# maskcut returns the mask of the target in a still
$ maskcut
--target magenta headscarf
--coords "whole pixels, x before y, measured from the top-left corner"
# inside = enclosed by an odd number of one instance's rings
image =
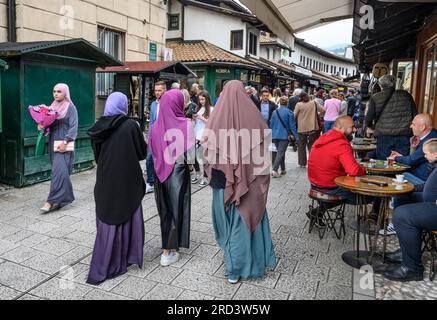
[[[59,102],[55,100],[54,101],[51,106],[58,114],[58,119],[62,119],[66,116],[69,106],[73,103],[70,96],[70,91],[68,85],[61,83],[57,84],[54,88],[54,90],[58,90],[62,92],[63,93],[65,98],[60,102]]]
[[[149,144],[153,156],[155,171],[157,176],[161,183],[165,182],[171,174],[179,157],[194,146],[195,142],[194,135],[194,131],[184,114],[184,97],[181,91],[174,89],[164,93],[160,100],[160,109],[158,119],[154,124],[150,133]]]

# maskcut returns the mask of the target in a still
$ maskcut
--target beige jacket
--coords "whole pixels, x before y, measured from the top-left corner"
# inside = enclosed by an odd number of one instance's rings
[[[294,112],[297,123],[298,129],[298,133],[305,133],[318,130],[320,129],[318,123],[316,115],[316,109],[319,116],[323,116],[325,112],[322,106],[318,102],[314,101],[310,101],[306,103],[300,102],[297,104]]]

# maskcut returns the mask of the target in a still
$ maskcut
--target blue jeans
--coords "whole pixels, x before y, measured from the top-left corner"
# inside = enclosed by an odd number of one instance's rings
[[[325,121],[324,124],[324,133],[325,133],[333,129],[334,127],[335,122],[333,121]]]
[[[155,173],[153,159],[152,153],[151,153],[149,149],[146,160],[147,179],[147,184],[151,185],[152,187],[154,184],[154,179]]]
[[[356,205],[357,203],[357,196],[356,194],[341,188],[335,188],[337,189],[323,191],[324,194],[339,196],[345,199],[346,199],[346,203],[352,205]]]
[[[405,180],[406,180],[415,186],[422,185],[424,185],[426,182],[410,173],[404,173]]]
[[[422,241],[422,234],[423,230],[429,230],[427,231],[437,230],[437,205],[434,203],[415,203],[401,206],[395,209],[393,221],[401,247],[403,260],[402,265],[410,269],[415,272],[423,272],[424,270],[421,257]]]
[[[421,192],[415,192],[408,194],[394,197],[393,202],[394,209],[404,205],[418,203],[422,203],[423,201],[423,193]]]
[[[391,155],[392,151],[396,151],[405,156],[410,155],[410,137],[406,136],[377,136],[377,147],[376,154],[377,160],[385,160]]]

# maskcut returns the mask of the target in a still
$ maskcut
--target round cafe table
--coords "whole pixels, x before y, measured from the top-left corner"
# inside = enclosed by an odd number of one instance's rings
[[[377,146],[374,144],[367,145],[363,145],[359,144],[360,145],[354,144],[352,144],[352,147],[356,158],[359,158],[359,153],[364,152],[371,152],[377,150]]]
[[[367,173],[374,175],[382,175],[393,176],[404,173],[405,172],[412,168],[411,167],[406,165],[400,164],[395,162],[392,166],[388,165],[388,161],[384,161],[382,164],[367,162],[358,161],[359,164],[366,169]]]
[[[360,233],[357,231],[356,240],[356,247],[354,251],[345,252],[342,256],[344,262],[354,268],[359,269],[366,265],[373,265],[375,272],[384,272],[384,263],[387,244],[387,222],[389,215],[389,202],[391,197],[409,193],[414,191],[414,186],[409,183],[395,183],[392,178],[375,176],[352,177],[346,176],[335,178],[335,183],[340,187],[356,194],[357,197],[356,210],[357,230],[360,230],[360,225],[363,220],[369,229],[369,223],[366,197],[374,197],[381,198],[381,204],[376,226],[377,231],[373,240],[370,234],[368,234],[368,242],[364,234],[365,250],[361,252],[360,241]],[[374,259],[376,252],[379,232],[384,224],[384,231],[382,257],[382,264],[376,265]],[[384,183],[388,186],[379,186],[372,183]],[[368,250],[368,243],[371,250]]]

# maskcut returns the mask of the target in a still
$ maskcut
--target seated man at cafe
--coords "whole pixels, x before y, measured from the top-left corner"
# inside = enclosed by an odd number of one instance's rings
[[[366,174],[366,169],[360,166],[354,157],[353,149],[350,142],[353,140],[353,135],[356,131],[353,119],[348,116],[341,116],[335,122],[334,129],[320,137],[313,146],[309,157],[308,166],[308,173],[309,179],[313,188],[318,191],[325,194],[339,196],[345,199],[348,204],[356,204],[356,195],[353,193],[338,187],[335,182],[335,178],[343,176],[362,176]]]
[[[424,269],[421,258],[422,254],[422,234],[424,230],[431,231],[437,230],[437,171],[434,169],[423,188],[423,192],[414,192],[410,197],[406,196],[403,200],[403,205],[396,208],[394,212],[393,223],[397,233],[401,249],[386,256],[387,260],[394,263],[400,263],[401,265],[394,269],[386,272],[384,276],[390,280],[403,282],[408,281],[419,281],[423,280]],[[423,149],[426,159],[432,164],[437,163],[437,139],[432,139],[424,144]]]
[[[415,185],[423,185],[426,181],[429,175],[428,168],[428,163],[424,155],[423,146],[425,142],[431,139],[437,138],[437,130],[433,129],[433,122],[432,117],[428,114],[419,114],[414,119],[411,125],[414,136],[420,138],[420,142],[415,152],[408,156],[404,156],[395,151],[389,156],[397,162],[411,167],[408,173],[405,174],[405,179]]]

